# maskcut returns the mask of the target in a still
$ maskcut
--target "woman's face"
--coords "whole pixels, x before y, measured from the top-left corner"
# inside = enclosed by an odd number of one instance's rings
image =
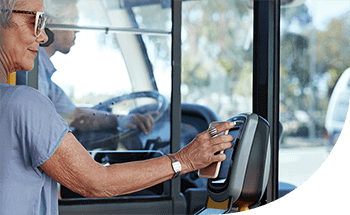
[[[13,13],[13,17],[9,28],[1,28],[0,35],[0,58],[6,72],[9,73],[22,70],[29,71],[33,68],[34,62],[34,58],[36,57],[40,43],[46,42],[48,38],[44,30],[39,37],[36,37],[34,31],[35,19],[35,15],[31,14]],[[42,0],[21,0],[22,3],[17,5],[14,9],[19,10],[39,12],[44,12],[43,4]]]

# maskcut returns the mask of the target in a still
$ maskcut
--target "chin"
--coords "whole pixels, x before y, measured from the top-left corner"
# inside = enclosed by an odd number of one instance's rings
[[[62,51],[63,54],[68,54],[70,51],[70,49]]]
[[[34,62],[32,60],[32,63],[25,64],[20,67],[22,68],[16,71],[19,71],[23,70],[26,71],[31,71],[32,70],[34,66]]]
[[[22,71],[20,70],[28,71],[32,70],[34,66],[34,61],[36,57],[36,54],[35,56],[33,55],[26,55],[23,59],[22,57],[21,63],[19,65],[20,69],[15,71]]]

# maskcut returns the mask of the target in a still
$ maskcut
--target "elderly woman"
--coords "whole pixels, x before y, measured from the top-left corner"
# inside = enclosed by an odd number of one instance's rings
[[[42,0],[0,0],[1,21],[0,32],[0,162],[0,214],[58,214],[58,203],[57,182],[87,197],[109,197],[134,192],[154,185],[179,175],[205,167],[214,162],[223,161],[226,155],[215,152],[230,148],[233,137],[229,135],[224,135],[212,138],[215,133],[219,133],[234,126],[228,122],[218,126],[209,133],[205,132],[201,133],[189,144],[177,153],[145,161],[111,165],[105,167],[94,161],[90,155],[75,138],[69,130],[66,122],[56,113],[55,108],[49,99],[36,90],[26,86],[14,86],[5,84],[10,73],[22,70],[28,71],[32,69],[39,45],[47,40],[47,36],[43,30],[45,23],[45,16]]]

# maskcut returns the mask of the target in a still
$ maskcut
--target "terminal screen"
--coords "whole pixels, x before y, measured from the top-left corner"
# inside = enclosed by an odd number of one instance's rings
[[[224,152],[226,155],[226,160],[222,162],[218,177],[213,182],[219,183],[223,183],[224,181],[227,177],[230,166],[231,161],[234,149],[236,144],[239,139],[240,130],[242,130],[243,129],[239,129],[243,126],[243,123],[237,123],[236,126],[231,129],[230,128],[229,134],[233,136],[234,137],[233,146],[230,148],[225,150]]]

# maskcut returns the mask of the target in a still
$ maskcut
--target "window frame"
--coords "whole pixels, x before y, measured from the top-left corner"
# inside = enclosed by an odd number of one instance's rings
[[[280,64],[280,0],[268,1],[264,1],[254,0],[254,12],[253,61],[253,112],[258,114],[267,119],[270,124],[271,154],[271,163],[270,174],[267,189],[262,201],[262,204],[266,204],[275,200],[278,198],[278,191],[279,139],[279,112]]]

